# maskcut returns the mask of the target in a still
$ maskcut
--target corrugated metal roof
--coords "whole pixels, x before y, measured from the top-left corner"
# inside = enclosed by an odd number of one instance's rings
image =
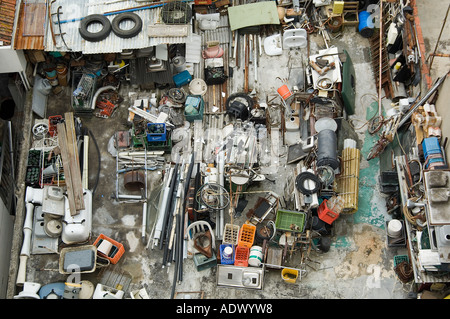
[[[181,43],[185,43],[187,37],[162,37],[152,38],[148,36],[148,25],[162,23],[161,16],[162,7],[157,8],[134,11],[143,21],[143,26],[142,30],[136,37],[125,39],[116,36],[112,31],[106,39],[98,42],[90,42],[83,39],[80,35],[78,29],[80,25],[80,21],[61,23],[61,30],[64,34],[64,38],[67,45],[72,51],[81,52],[85,54],[112,53],[118,53],[124,50],[145,48],[164,43],[170,44]],[[126,1],[109,4],[105,4],[109,1],[87,0],[57,0],[52,6],[54,12],[58,6],[62,6],[62,13],[60,17],[61,21],[78,19],[83,18],[91,14],[104,14],[107,12],[132,8],[142,5],[142,2],[138,3],[134,1]],[[56,37],[57,45],[53,45],[50,28],[48,28],[45,46],[45,51],[57,51],[64,52],[69,51],[64,45],[59,36]],[[129,21],[124,21],[123,29],[130,28],[133,26],[133,22]],[[54,24],[55,33],[59,33],[58,25]],[[107,15],[108,18],[111,22],[115,15]],[[188,27],[189,33],[191,32],[191,27]]]
[[[11,45],[14,25],[16,1],[14,0],[0,0],[0,41],[3,41],[0,45],[7,46]]]

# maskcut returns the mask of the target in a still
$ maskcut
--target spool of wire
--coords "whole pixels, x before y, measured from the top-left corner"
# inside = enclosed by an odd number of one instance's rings
[[[229,194],[224,187],[218,184],[212,183],[208,183],[202,185],[199,189],[196,194],[196,199],[199,204],[205,206],[210,209],[215,211],[224,209],[229,206],[230,200]]]

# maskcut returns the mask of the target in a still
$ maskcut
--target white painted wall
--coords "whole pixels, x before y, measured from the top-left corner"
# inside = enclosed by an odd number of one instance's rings
[[[7,290],[8,281],[10,264],[10,259],[12,242],[13,234],[14,221],[14,217],[9,214],[6,207],[0,198],[0,257],[0,299],[5,299]]]
[[[27,63],[25,56],[22,50],[15,50],[10,46],[6,46],[4,47],[0,47],[0,73],[10,73],[21,72],[25,71]]]

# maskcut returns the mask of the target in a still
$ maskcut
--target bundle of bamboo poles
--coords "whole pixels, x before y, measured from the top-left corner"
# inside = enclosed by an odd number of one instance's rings
[[[342,197],[344,201],[342,213],[353,214],[358,210],[359,182],[360,153],[360,150],[356,148],[356,142],[349,142],[350,146],[343,148],[341,163],[341,173],[337,180],[337,193]]]

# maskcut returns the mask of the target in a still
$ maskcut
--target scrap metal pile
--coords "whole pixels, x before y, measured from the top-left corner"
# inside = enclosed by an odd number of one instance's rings
[[[123,88],[141,86],[138,94],[129,89],[125,112],[128,129],[116,131],[107,148],[115,160],[115,201],[121,203],[142,203],[142,236],[148,249],[159,249],[162,253],[161,267],[174,266],[172,297],[175,293],[175,283],[183,280],[184,263],[193,262],[198,272],[216,266],[218,286],[263,289],[265,269],[279,269],[284,281],[294,283],[307,274],[307,266],[314,262],[310,252],[326,253],[330,249],[333,223],[343,214],[354,214],[358,209],[361,145],[347,118],[355,113],[355,84],[358,80],[349,53],[330,44],[346,26],[360,26],[359,35],[373,39],[373,26],[361,25],[361,1],[296,1],[289,3],[266,1],[255,3],[233,3],[226,1],[195,1],[191,8],[183,2],[174,1],[167,5],[143,6],[135,11],[159,8],[167,37],[190,35],[187,42],[171,44],[164,43],[114,54],[95,56],[71,53],[65,57],[48,58],[46,64],[72,66],[71,106],[77,115],[95,115],[98,121],[116,120],[124,101]],[[68,245],[86,243],[80,249],[61,252],[60,273],[69,274],[68,262],[79,254],[85,263],[79,273],[94,272],[99,263],[116,264],[125,252],[122,244],[102,234],[94,242],[91,237],[92,193],[80,178],[88,172],[75,171],[81,166],[72,148],[76,141],[73,128],[70,138],[71,148],[65,149],[64,125],[77,123],[69,113],[37,123],[35,137],[45,142],[38,148],[41,175],[31,175],[29,203],[46,204],[32,196],[33,191],[56,206],[56,200],[64,200],[66,207],[56,215],[64,218],[47,220],[46,237],[59,221],[64,243]],[[101,43],[109,37],[132,38],[145,31],[156,37],[158,24],[144,30],[140,22],[125,35],[115,18],[111,24],[105,15],[91,15],[83,23],[80,31],[84,41]],[[296,53],[305,58],[296,77],[290,64],[283,75],[261,80],[257,72],[272,56],[290,56]],[[368,159],[380,154],[399,128],[442,82],[441,81],[404,116],[395,113],[391,121],[378,117],[383,134]],[[414,66],[415,42],[408,37],[406,62],[410,71]],[[270,13],[246,20],[241,15],[256,7],[264,7]],[[325,45],[315,55],[310,52],[311,35],[317,35]],[[97,35],[87,32],[87,24],[98,20],[107,28]],[[37,248],[47,247],[47,252],[58,250],[57,240],[48,240]],[[142,21],[137,14],[126,15],[119,9],[111,15],[121,12],[120,19]],[[109,289],[107,296],[123,298],[121,289]],[[264,81],[279,84],[278,89],[266,90]],[[379,74],[379,89],[391,83],[382,81],[384,75]],[[48,78],[54,70],[46,68],[41,75]],[[184,33],[184,26],[192,27],[196,31]],[[50,156],[57,145],[61,154]],[[28,217],[24,230],[32,229]],[[158,172],[159,180],[153,180],[152,172]],[[29,246],[22,255],[30,257]],[[379,45],[380,62],[384,49]],[[178,14],[184,19],[172,21]],[[415,85],[409,76],[407,85]],[[101,258],[92,260],[92,252]],[[20,282],[25,282],[22,268]],[[106,286],[99,286],[97,296]],[[374,117],[370,127],[377,126]]]

